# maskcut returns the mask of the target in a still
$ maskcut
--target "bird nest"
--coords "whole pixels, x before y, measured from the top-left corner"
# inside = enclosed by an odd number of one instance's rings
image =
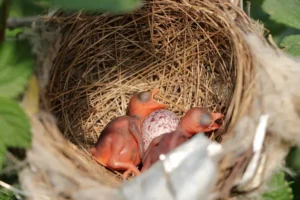
[[[233,115],[240,112],[239,107],[242,95],[241,87],[247,88],[251,80],[251,64],[248,59],[247,48],[239,35],[233,22],[228,21],[228,16],[216,4],[203,1],[194,1],[189,4],[173,1],[149,1],[143,7],[132,14],[109,16],[105,14],[89,14],[77,13],[71,16],[62,14],[57,15],[55,19],[64,25],[62,32],[64,32],[61,46],[50,72],[50,79],[46,94],[51,111],[58,120],[61,131],[70,141],[84,149],[89,149],[97,140],[101,131],[111,119],[125,114],[128,106],[128,101],[133,94],[154,88],[160,88],[159,100],[170,105],[169,109],[173,111],[180,116],[189,108],[197,106],[204,107],[214,112],[221,112],[226,114],[225,122],[221,130],[209,136],[213,139],[220,140],[230,124],[234,124]],[[247,18],[240,18],[247,23]],[[243,80],[246,73],[248,80]]]
[[[125,14],[113,16],[106,14],[76,13],[68,14],[57,12],[47,19],[46,23],[37,24],[36,28],[40,35],[45,32],[54,32],[55,45],[51,44],[46,54],[39,50],[40,59],[38,75],[42,91],[41,97],[43,109],[51,112],[56,117],[56,123],[48,117],[41,117],[40,121],[32,119],[34,124],[39,127],[45,135],[34,135],[33,149],[28,159],[48,172],[47,178],[51,177],[56,170],[46,164],[41,165],[37,163],[36,157],[52,160],[59,159],[60,174],[68,178],[68,183],[57,185],[61,179],[57,177],[46,183],[56,196],[68,198],[80,199],[82,193],[76,195],[66,194],[66,185],[70,184],[71,179],[77,184],[71,189],[85,187],[81,181],[89,179],[110,186],[115,186],[120,183],[119,174],[111,171],[95,163],[91,158],[89,151],[90,147],[95,143],[101,131],[110,120],[126,113],[128,101],[132,95],[138,92],[155,88],[159,88],[161,92],[158,96],[159,101],[170,105],[169,109],[173,111],[180,117],[188,108],[199,106],[207,108],[208,110],[225,114],[225,119],[220,130],[208,134],[209,138],[221,142],[227,142],[233,135],[238,122],[244,115],[252,115],[256,73],[253,62],[253,53],[244,37],[246,33],[254,32],[259,35],[258,31],[244,12],[229,1],[190,0],[186,1],[153,0],[144,2],[143,7],[130,14]],[[52,154],[42,154],[46,147],[52,148]],[[219,183],[219,190],[226,188],[230,191],[230,186]],[[221,177],[226,180],[230,173],[227,169]],[[54,128],[57,124],[64,137]],[[29,183],[25,181],[24,185],[30,189]],[[45,140],[52,141],[51,144],[42,142]],[[234,162],[223,168],[229,168]]]
[[[222,136],[230,125],[234,125],[237,115],[241,114],[244,101],[243,90],[247,89],[251,83],[253,73],[251,66],[250,55],[238,29],[236,25],[230,18],[230,13],[224,11],[216,2],[198,1],[191,1],[190,4],[177,1],[147,1],[143,7],[132,14],[113,16],[105,14],[92,14],[76,13],[70,16],[63,13],[57,14],[53,20],[62,24],[63,40],[50,72],[50,80],[45,92],[51,111],[57,119],[59,128],[66,138],[87,151],[97,140],[101,131],[111,119],[126,114],[129,99],[135,93],[155,88],[161,89],[157,99],[170,105],[169,109],[173,111],[180,116],[189,108],[197,106],[204,107],[214,112],[220,112],[226,114],[225,121],[222,127],[218,132],[209,134],[210,138],[220,141]],[[236,19],[245,25],[249,22],[248,18],[240,14]]]
[[[235,101],[231,101],[236,84],[238,73],[238,58],[245,59],[240,50],[236,49],[232,27],[222,15],[215,15],[215,11],[206,2],[200,1],[191,2],[194,8],[190,5],[174,1],[153,1],[145,3],[143,7],[132,14],[113,16],[77,13],[71,16],[58,15],[57,20],[64,25],[63,32],[63,41],[51,71],[50,83],[47,89],[47,96],[49,100],[51,111],[57,118],[59,122],[59,126],[66,137],[77,145],[87,148],[95,143],[102,129],[111,119],[125,114],[130,97],[137,92],[148,90],[154,88],[160,88],[159,100],[170,105],[169,109],[173,111],[180,116],[188,109],[195,106],[202,106],[216,112],[228,113],[222,131],[217,135],[222,135],[230,122]],[[242,64],[239,68],[245,68]],[[230,104],[232,108],[228,111]]]

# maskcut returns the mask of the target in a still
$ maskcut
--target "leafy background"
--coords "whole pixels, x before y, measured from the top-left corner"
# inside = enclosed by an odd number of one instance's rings
[[[30,147],[31,140],[30,133],[30,124],[25,111],[28,115],[28,106],[21,105],[20,101],[28,92],[23,92],[34,90],[29,88],[34,87],[34,78],[32,75],[34,68],[34,56],[27,50],[31,48],[26,40],[15,39],[18,34],[24,30],[24,28],[16,28],[12,30],[5,28],[7,17],[12,18],[23,19],[45,13],[49,7],[61,7],[67,10],[78,10],[82,9],[90,11],[108,11],[115,13],[129,12],[141,4],[141,0],[0,0],[0,33],[6,35],[5,41],[0,37],[0,140],[0,180],[18,188],[17,167],[11,167],[16,164],[14,160],[17,158],[21,160],[24,158],[24,149]],[[275,42],[286,52],[294,56],[300,56],[300,0],[256,0],[251,2],[251,12],[250,14],[253,19],[262,21],[272,36]],[[300,199],[300,183],[300,148],[293,148],[287,158],[287,163],[290,168],[296,172],[296,176],[292,177],[282,172],[276,173],[269,183],[271,189],[263,195],[263,199],[270,200],[283,200]],[[16,199],[16,195],[4,188],[0,188],[0,200]],[[246,0],[244,0],[244,4],[246,8]]]

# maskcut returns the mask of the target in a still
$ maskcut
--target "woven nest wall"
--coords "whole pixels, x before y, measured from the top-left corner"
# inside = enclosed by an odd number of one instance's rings
[[[46,98],[47,106],[57,119],[58,126],[65,137],[79,147],[85,155],[89,157],[89,149],[96,141],[102,129],[111,119],[126,114],[128,99],[137,92],[154,88],[159,88],[161,92],[158,96],[159,101],[170,105],[169,109],[173,111],[180,116],[188,109],[195,106],[205,107],[212,111],[225,113],[225,119],[221,129],[208,135],[212,139],[221,141],[223,135],[229,135],[238,118],[248,112],[252,100],[250,91],[253,86],[254,73],[249,48],[242,37],[243,31],[252,31],[250,20],[241,10],[226,2],[212,1],[154,1],[146,1],[144,6],[132,14],[113,16],[105,14],[90,14],[78,13],[71,15],[60,13],[49,20],[54,23],[62,26],[62,38],[59,50],[50,71],[49,83],[46,88]],[[107,170],[108,176],[116,176]]]

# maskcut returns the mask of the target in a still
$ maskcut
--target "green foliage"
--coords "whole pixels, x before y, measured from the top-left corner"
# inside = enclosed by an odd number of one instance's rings
[[[1,41],[0,48],[0,128],[0,171],[5,160],[5,155],[8,147],[24,148],[28,148],[31,142],[30,129],[30,123],[25,113],[17,102],[16,100],[23,92],[28,82],[28,80],[33,70],[33,58],[28,41],[22,40],[22,41],[12,38],[6,37],[5,42]],[[0,13],[8,13],[14,16],[22,16],[24,11],[24,10],[21,4],[32,0],[15,0],[13,1],[9,1],[9,7],[3,6],[2,5]],[[6,35],[14,36],[17,32],[6,32]],[[0,6],[5,1],[0,0]],[[1,15],[3,20],[6,16]]]
[[[289,35],[296,34],[300,34],[300,30],[295,29],[285,25],[286,24],[278,23],[270,18],[270,15],[264,12],[264,11],[262,8],[262,2],[263,4],[264,0],[257,0],[255,1],[251,1],[251,17],[256,20],[259,20],[263,22],[266,29],[269,30],[272,35],[275,42],[279,45],[282,39],[287,36]],[[246,6],[246,3],[243,4]]]
[[[28,52],[28,45],[24,42],[19,42],[14,41],[10,42],[6,42],[0,46],[0,71],[1,69],[0,78],[0,97],[14,98],[21,94],[27,84],[30,74],[31,76],[32,70],[33,62],[32,58],[30,54],[30,49]]]
[[[293,195],[292,190],[289,183],[285,180],[285,176],[284,172],[279,172],[275,174],[274,174],[268,184],[270,190],[263,194],[263,199],[266,200],[291,200],[293,199]]]
[[[280,45],[281,47],[285,47],[286,49],[285,51],[290,54],[296,56],[300,56],[300,35],[290,35],[292,36],[288,36],[283,39]]]
[[[30,146],[30,128],[29,121],[26,115],[23,111],[19,104],[10,99],[2,98],[0,97],[0,136],[2,142],[5,146],[14,147],[22,147],[26,148]]]
[[[3,188],[1,188],[0,191],[0,200],[10,200],[15,199],[14,196],[14,194],[10,191]]]
[[[1,126],[0,133],[0,169],[2,168],[5,158],[6,148],[11,147],[16,147],[27,148],[31,145],[30,125],[29,121],[26,115],[18,103],[13,100],[4,97],[0,97],[0,128]]]
[[[1,139],[0,144],[0,171],[4,163],[5,159],[6,149],[5,145]]]
[[[54,0],[50,1],[56,6],[58,6],[64,9],[71,10],[82,10],[80,9],[91,11],[108,11],[114,13],[128,12],[136,8],[140,5],[140,0]]]
[[[22,93],[28,82],[28,79],[32,72],[33,60],[27,42],[11,40],[11,41],[0,44],[0,128],[0,170],[2,166],[7,147],[21,147],[25,148],[29,147],[31,142],[29,121],[26,115],[18,103],[14,99]]]
[[[277,22],[282,23],[295,28],[300,29],[300,1],[298,0],[265,0],[263,3],[262,7],[264,11],[270,15],[271,19],[275,20]]]

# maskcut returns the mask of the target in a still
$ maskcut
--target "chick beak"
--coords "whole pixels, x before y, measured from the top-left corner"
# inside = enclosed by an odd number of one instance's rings
[[[214,122],[219,119],[223,119],[224,117],[224,115],[220,113],[211,113],[212,119],[213,117],[213,122]]]
[[[159,89],[153,89],[151,92],[151,98],[149,102],[148,101],[149,108],[156,110],[160,109],[164,109],[168,107],[168,105],[167,104],[163,104],[158,102],[154,100],[155,96],[159,93]]]

